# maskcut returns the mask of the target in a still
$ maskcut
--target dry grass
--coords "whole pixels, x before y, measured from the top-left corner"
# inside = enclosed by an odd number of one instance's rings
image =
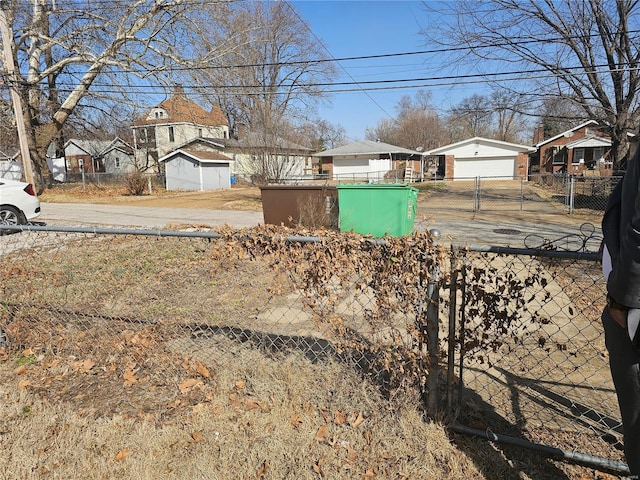
[[[142,415],[88,416],[72,404],[47,400],[46,395],[35,395],[23,380],[31,374],[47,369],[47,357],[25,362],[15,358],[5,360],[0,367],[2,401],[0,408],[2,423],[0,470],[1,478],[172,479],[202,478],[221,479],[414,478],[455,479],[484,478],[470,459],[451,444],[442,426],[424,421],[412,401],[399,406],[383,399],[373,386],[339,364],[314,364],[297,355],[276,359],[268,358],[256,351],[240,348],[236,362],[211,370],[215,383],[206,400],[167,418],[162,410]],[[73,368],[73,360],[62,358],[56,368]],[[77,376],[92,374],[75,371]]]

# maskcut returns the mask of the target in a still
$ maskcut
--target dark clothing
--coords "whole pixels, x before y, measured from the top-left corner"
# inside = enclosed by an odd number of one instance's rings
[[[602,223],[602,229],[605,243],[610,254],[613,268],[607,282],[608,293],[614,298],[616,302],[631,308],[640,308],[640,190],[638,156],[640,148],[630,163],[623,179],[619,182],[609,198]]]
[[[606,306],[601,316],[605,332],[605,340],[609,356],[610,367],[618,398],[624,429],[624,445],[625,457],[632,473],[637,475],[640,471],[640,353],[632,346],[626,330],[616,323],[611,317],[609,310]]]
[[[640,308],[640,171],[638,163],[639,150],[629,163],[624,178],[620,181],[610,196],[602,223],[604,242],[610,255],[612,269],[607,280],[607,292],[617,303],[630,308]],[[640,475],[640,351],[633,346],[626,328],[621,327],[612,317],[609,308],[605,306],[602,316],[611,372],[618,398],[624,429],[624,443],[626,460],[633,475]]]

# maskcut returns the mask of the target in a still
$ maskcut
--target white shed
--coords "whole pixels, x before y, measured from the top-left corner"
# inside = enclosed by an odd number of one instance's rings
[[[534,147],[479,137],[474,137],[463,141],[430,150],[424,155],[444,157],[445,166],[445,178],[457,180],[468,179],[479,177],[509,178],[514,179],[527,176],[528,154],[535,151]]]
[[[159,161],[165,164],[166,190],[208,190],[225,189],[231,187],[231,167],[232,159],[219,152],[186,150],[180,149],[162,157]]]

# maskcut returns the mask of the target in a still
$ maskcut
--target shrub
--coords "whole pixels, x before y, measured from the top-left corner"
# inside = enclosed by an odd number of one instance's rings
[[[125,185],[127,194],[132,195],[138,196],[143,195],[147,186],[147,181],[145,177],[142,173],[138,172],[133,172],[125,177]]]

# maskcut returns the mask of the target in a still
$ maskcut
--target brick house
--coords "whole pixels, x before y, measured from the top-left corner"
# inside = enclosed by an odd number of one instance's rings
[[[613,172],[613,165],[609,158],[612,142],[605,129],[594,120],[590,120],[548,139],[542,139],[542,127],[536,130],[534,137],[534,146],[537,151],[530,156],[530,173],[550,174],[557,173],[565,173],[582,176],[610,176]]]

